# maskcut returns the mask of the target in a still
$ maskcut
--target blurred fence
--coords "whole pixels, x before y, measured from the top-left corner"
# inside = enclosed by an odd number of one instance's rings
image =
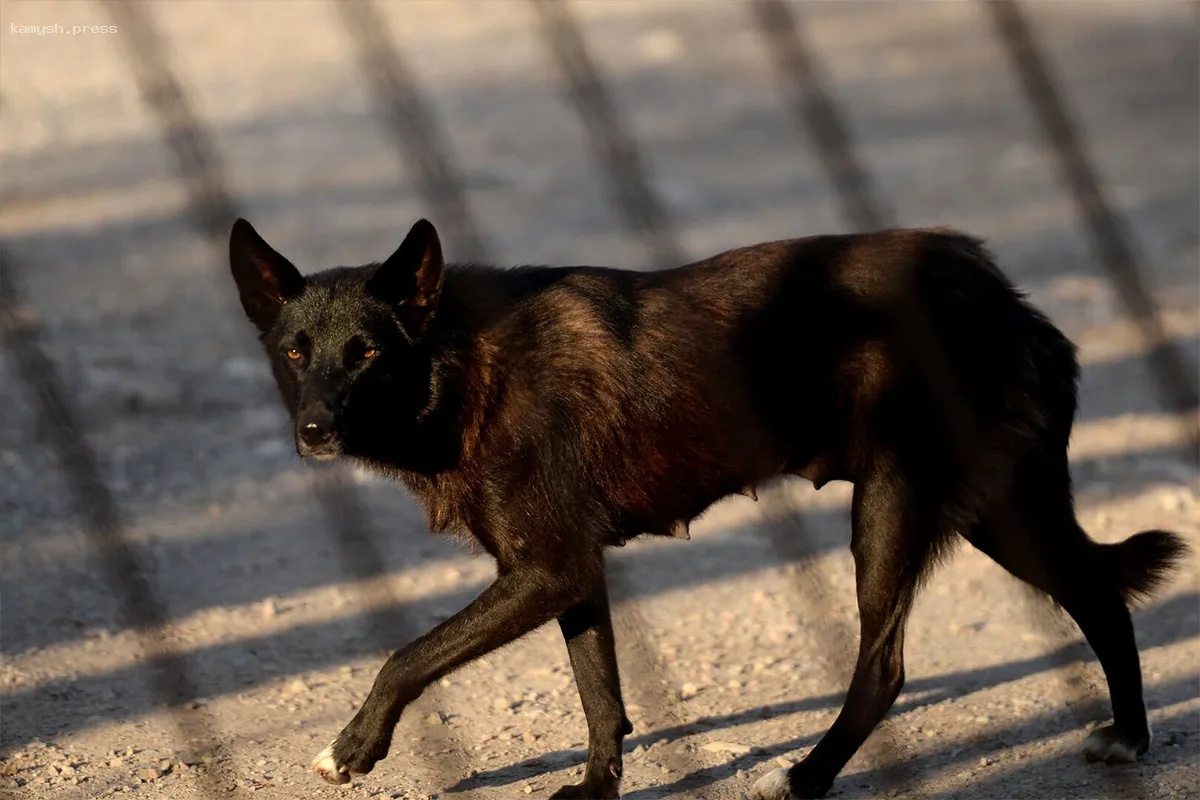
[[[191,706],[196,693],[184,656],[174,653],[161,637],[170,621],[122,535],[122,523],[113,492],[104,484],[52,360],[41,350],[33,318],[19,293],[22,265],[6,250],[0,265],[0,314],[7,356],[39,414],[80,518],[93,541],[113,594],[119,595],[127,626],[140,632],[153,692],[173,712],[182,744],[216,750],[224,738],[204,713]],[[1104,190],[1086,151],[1086,139],[1019,3],[981,0],[1010,66],[1073,199],[1096,256],[1140,330],[1163,404],[1182,415],[1189,445],[1200,448],[1200,434],[1192,414],[1198,405],[1196,379],[1164,328],[1141,270],[1140,248]],[[332,1],[381,124],[404,169],[413,176],[431,216],[452,230],[463,260],[487,261],[490,252],[435,112],[372,0]],[[568,1],[530,0],[550,62],[591,144],[597,180],[605,184],[627,232],[643,244],[653,265],[663,267],[684,262],[684,249],[645,160],[587,46],[587,37]],[[796,122],[797,134],[812,147],[848,225],[860,231],[892,225],[892,216],[878,196],[820,60],[806,40],[803,4],[772,0],[749,0],[744,6],[777,77],[782,98]],[[194,229],[212,243],[214,270],[226,270],[224,246],[239,205],[227,186],[224,167],[204,119],[194,109],[154,19],[165,3],[117,0],[102,5],[122,31],[133,80],[174,156],[178,178],[187,190]],[[344,571],[363,586],[380,573],[384,562],[352,482],[336,471],[318,479],[317,489]],[[363,598],[371,629],[381,647],[394,647],[421,632],[395,601]],[[645,662],[622,675],[655,676],[647,684],[663,683],[634,606],[625,602],[618,614],[621,637],[633,643]],[[801,560],[806,552],[801,518],[785,538],[773,525],[772,546],[783,558]],[[911,344],[933,372],[941,361],[936,342],[919,332],[921,321],[915,318]],[[662,715],[677,716],[672,692],[652,684],[631,689],[657,699]],[[1134,773],[1107,772],[1113,793],[1141,797]],[[895,750],[886,757],[896,768],[889,781],[895,789],[918,777],[900,768],[902,756]],[[812,574],[800,583],[807,603],[820,603],[825,591]],[[225,789],[219,763],[207,775],[206,790],[215,797]],[[956,397],[946,396],[949,426],[964,412]],[[447,786],[463,766],[448,759],[443,774]],[[613,565],[614,600],[622,596],[623,574]],[[872,740],[888,745],[882,728]]]

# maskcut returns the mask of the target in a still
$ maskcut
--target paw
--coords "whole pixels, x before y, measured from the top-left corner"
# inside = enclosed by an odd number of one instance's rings
[[[321,777],[332,784],[345,784],[351,780],[348,767],[337,763],[333,754],[333,747],[336,742],[332,742],[311,761],[311,768]]]
[[[578,785],[564,785],[550,796],[550,800],[618,800],[620,796],[617,786],[613,785],[598,788],[586,782]]]
[[[607,761],[607,767],[597,767],[598,763],[603,763],[602,758],[589,763],[589,768],[585,775],[585,780],[580,784],[563,786],[550,796],[550,800],[619,800],[619,784],[623,769],[620,758],[612,758]]]
[[[1148,750],[1151,738],[1149,731],[1141,741],[1120,734],[1112,724],[1097,729],[1088,736],[1083,745],[1083,752],[1088,761],[1102,761],[1108,764],[1133,763]]]
[[[790,768],[779,768],[771,771],[754,783],[751,793],[752,800],[793,800],[797,798],[819,798],[825,795],[832,784],[832,780],[819,778],[810,767],[805,766],[803,761]],[[798,787],[794,793],[792,786]]]
[[[361,735],[346,729],[311,761],[311,768],[325,780],[334,784],[346,784],[355,776],[369,774],[378,761],[386,757],[390,744],[388,740],[369,740]]]
[[[773,770],[756,781],[752,787],[751,796],[754,800],[790,800],[793,796],[790,791],[789,776],[789,769],[781,767]]]

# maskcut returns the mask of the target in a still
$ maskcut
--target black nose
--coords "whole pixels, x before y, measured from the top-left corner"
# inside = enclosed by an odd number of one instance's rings
[[[302,415],[298,423],[298,434],[302,444],[313,447],[328,443],[333,437],[333,417],[328,411],[321,409],[308,412]]]

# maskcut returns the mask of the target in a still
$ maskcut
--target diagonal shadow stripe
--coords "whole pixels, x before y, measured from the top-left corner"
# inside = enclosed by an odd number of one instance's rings
[[[148,676],[148,683],[156,698],[166,707],[180,748],[200,747],[199,757],[216,754],[221,735],[207,715],[189,705],[198,696],[184,656],[174,652],[164,636],[169,617],[123,536],[123,523],[116,503],[97,466],[96,457],[77,424],[76,415],[52,361],[41,350],[31,311],[21,305],[11,253],[0,252],[0,329],[10,364],[38,410],[40,426],[57,458],[59,470],[68,486],[112,595],[118,597],[124,625],[135,631]],[[212,768],[200,771],[202,790],[210,797],[222,796],[232,788],[225,764],[218,759]]]
[[[656,269],[668,268],[682,264],[686,258],[665,205],[654,190],[634,140],[628,133],[588,51],[583,36],[567,2],[551,0],[531,0],[540,20],[549,52],[566,85],[567,96],[579,115],[590,137],[600,173],[608,180],[612,194],[630,230],[645,239]],[[796,556],[796,548],[810,553],[815,548],[799,516],[792,514],[790,530],[784,531],[778,526],[767,527],[766,537],[782,560]],[[814,569],[801,570],[796,586],[800,602],[812,607],[828,607],[828,596],[824,582]],[[898,761],[898,752],[887,733],[883,732],[870,743],[886,750],[892,763]],[[842,643],[853,640],[853,636],[839,624],[827,622],[824,627],[835,642]],[[847,662],[853,656],[839,646],[827,667],[833,675],[833,661]]]
[[[1031,101],[1047,120],[1047,127],[1065,162],[1068,179],[1088,217],[1118,285],[1132,294],[1134,310],[1152,343],[1151,359],[1173,409],[1195,408],[1195,392],[1172,342],[1167,337],[1114,218],[1074,137],[1059,99],[1014,3],[987,2],[1013,55],[1014,66],[1030,87]],[[890,214],[879,201],[856,150],[850,128],[825,84],[817,59],[805,39],[800,18],[783,0],[753,0],[750,9],[770,52],[778,76],[787,93],[800,128],[808,132],[829,181],[834,186],[847,221],[860,230],[877,230],[891,225]],[[949,367],[948,359],[916,297],[908,287],[898,287],[895,321],[903,349],[916,365],[934,400],[960,463],[969,463],[980,445],[976,419]],[[1002,547],[1020,538],[1018,517],[1003,498],[990,511]],[[1125,796],[1143,796],[1143,788],[1129,772],[1106,773]],[[1054,620],[1043,603],[1027,606],[1037,626],[1054,631]],[[1082,699],[1070,681],[1062,689]]]
[[[411,172],[416,174],[427,202],[449,218],[457,236],[463,237],[466,260],[485,261],[488,248],[471,213],[459,174],[452,166],[449,153],[444,149],[433,112],[409,69],[388,34],[385,21],[370,0],[353,0],[334,4],[356,46],[361,67],[371,84],[388,133]],[[637,667],[631,672],[651,677],[632,686],[642,704],[668,719],[678,719],[679,712],[671,695],[662,692],[664,668],[647,637],[645,620],[633,604],[619,603],[614,610],[614,621],[620,630],[622,648]],[[620,565],[610,561],[607,570],[609,582],[615,587],[615,596],[628,595],[628,586]],[[629,142],[615,154],[618,169],[636,173],[638,167]],[[602,89],[590,96],[591,101],[605,105]],[[658,218],[652,210],[648,224],[653,228]],[[649,197],[649,191],[642,184],[640,197]],[[662,247],[665,237],[658,236],[655,240]]]
[[[587,130],[599,173],[608,185],[613,202],[622,215],[627,228],[642,239],[654,265],[660,269],[683,264],[685,257],[665,204],[654,189],[645,160],[632,136],[628,131],[609,89],[601,77],[568,2],[553,0],[532,0],[549,51],[566,85],[566,95]]]
[[[1200,461],[1200,415],[1195,414],[1200,401],[1195,379],[1174,339],[1168,335],[1144,275],[1135,234],[1108,199],[1086,153],[1081,135],[1020,6],[1013,0],[989,0],[983,3],[1022,87],[1026,99],[1037,118],[1045,139],[1058,160],[1062,181],[1070,191],[1101,264],[1117,288],[1116,294],[1141,332],[1147,352],[1146,358],[1158,384],[1159,394],[1175,412],[1188,413],[1181,426]]]
[[[447,220],[454,235],[450,239],[466,261],[483,261],[489,249],[476,218],[468,202],[462,179],[451,158],[441,124],[413,72],[390,37],[386,21],[372,0],[333,0],[332,4],[354,46],[362,74],[368,82],[385,130],[409,172],[417,181],[423,198],[434,210],[440,224]]]
[[[115,0],[103,6],[121,28],[133,74],[144,102],[152,110],[165,140],[174,155],[180,178],[184,182],[195,229],[223,252],[229,231],[239,212],[226,186],[222,164],[206,127],[171,68],[164,40],[142,0]],[[341,467],[317,481],[318,494],[338,548],[343,567],[360,582],[381,575],[382,565],[365,510]],[[395,643],[397,637],[415,637],[414,626],[401,617],[372,610],[380,607],[368,598],[359,598],[367,610],[368,628],[381,644]],[[443,759],[436,765],[443,775],[458,767]],[[427,732],[436,740],[445,734],[436,726]],[[386,606],[394,610],[401,607],[392,602]]]

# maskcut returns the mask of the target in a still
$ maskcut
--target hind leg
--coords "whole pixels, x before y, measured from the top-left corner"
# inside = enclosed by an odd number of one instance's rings
[[[1116,763],[1135,761],[1151,744],[1151,732],[1144,705],[1141,669],[1130,612],[1118,585],[1100,559],[1099,548],[1077,524],[1071,499],[1070,483],[1064,465],[1020,473],[1011,499],[989,520],[973,529],[965,538],[1015,576],[1047,594],[1076,621],[1104,670],[1113,708],[1113,724],[1094,731],[1084,743],[1084,753],[1088,759]]]
[[[936,505],[924,504],[899,471],[880,467],[856,488],[852,509],[852,550],[855,561],[860,625],[860,647],[853,677],[841,712],[827,733],[805,758],[789,770],[776,770],[755,783],[754,795],[765,800],[823,796],[835,778],[891,708],[904,683],[903,642],[906,622],[919,582],[937,547],[939,526]]]

